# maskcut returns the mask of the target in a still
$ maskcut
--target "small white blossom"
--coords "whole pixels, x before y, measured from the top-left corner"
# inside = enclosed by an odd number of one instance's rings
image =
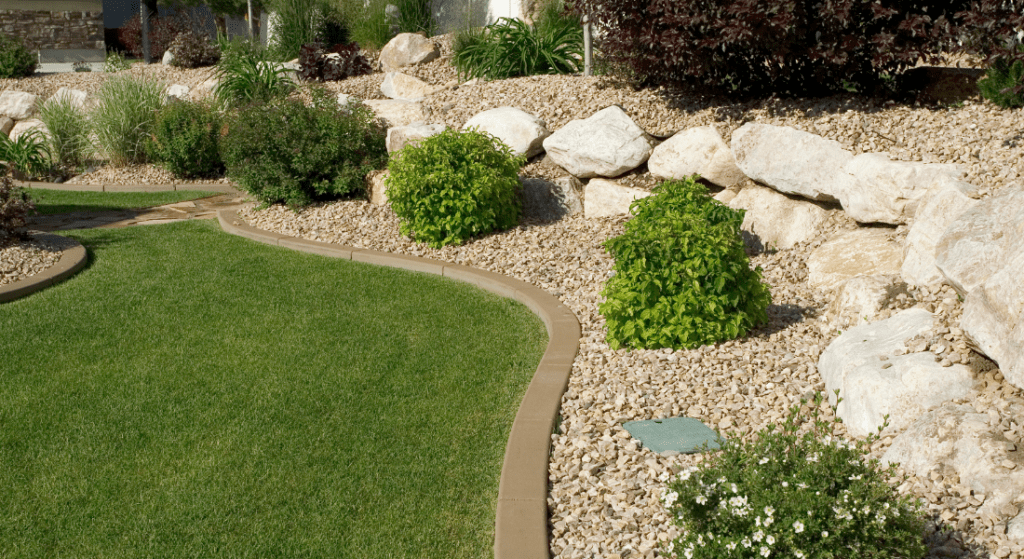
[[[783,481],[781,484],[783,488],[788,488],[789,485],[788,482]]]
[[[862,479],[862,474],[857,474],[859,475],[851,476],[850,475],[849,480],[853,481]]]
[[[762,546],[760,549],[760,553],[763,557],[767,557],[769,556],[771,552],[769,548],[765,547]]]
[[[798,488],[801,489],[805,489],[808,487],[804,482],[803,484],[802,482],[798,484]]]
[[[766,527],[771,525],[774,521],[775,520],[771,517],[769,517],[765,519],[764,524]]]
[[[768,535],[765,540],[768,545],[772,545],[774,544],[776,540],[775,540],[774,536],[770,535]]]
[[[823,538],[827,538],[829,536],[829,532],[827,531],[822,531],[822,536]]]
[[[726,545],[726,548],[731,551],[736,549],[737,545],[736,542],[731,542]]]
[[[752,544],[751,540],[750,539],[745,537],[742,541],[742,545],[746,548],[750,548]]]
[[[775,510],[772,506],[766,506],[764,509],[765,514],[770,517],[774,514]]]
[[[767,464],[770,460],[769,458],[765,457],[765,458],[760,459],[758,463],[761,465]]]
[[[819,457],[818,453],[814,453],[812,454],[811,454],[806,457],[806,461],[811,462],[817,462],[819,461]]]
[[[753,534],[753,540],[759,542],[763,540],[765,535],[763,531],[759,530]]]
[[[798,559],[804,559],[805,557],[804,553],[798,550],[795,550],[794,552],[794,556]]]
[[[697,496],[695,500],[696,500],[697,503],[702,505],[707,503],[707,497],[702,494]]]
[[[794,532],[799,534],[803,532],[805,528],[805,526],[802,522],[798,521],[797,521],[793,524]]]
[[[736,484],[734,483],[732,484],[731,485],[731,489],[733,493],[738,493],[738,488]]]

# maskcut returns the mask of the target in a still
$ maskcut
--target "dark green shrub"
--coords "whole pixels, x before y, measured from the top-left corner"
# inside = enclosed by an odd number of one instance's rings
[[[325,90],[314,88],[310,92],[314,99],[310,107],[295,99],[280,99],[265,105],[254,105],[243,108],[229,118],[226,131],[220,142],[222,155],[228,174],[244,189],[264,204],[283,203],[293,207],[306,205],[314,201],[361,195],[365,192],[365,177],[370,171],[383,168],[388,160],[385,142],[386,129],[375,117],[369,108],[355,104],[343,109]]]
[[[848,90],[871,92],[887,83],[921,59],[934,62],[942,50],[953,45],[957,33],[952,21],[953,14],[970,6],[970,0],[835,0],[823,3],[817,0],[569,0],[569,4],[580,14],[589,13],[595,23],[603,56],[627,65],[649,85],[685,85],[740,94],[783,94],[813,96]]]
[[[23,43],[20,39],[0,34],[0,78],[22,78],[32,75],[35,71],[37,64],[37,57]]]
[[[583,52],[583,36],[581,27],[570,19],[545,19],[533,27],[517,19],[500,18],[497,23],[488,26],[481,31],[471,29],[459,32],[454,40],[452,62],[463,78],[479,77],[489,79],[505,79],[513,77],[543,74],[565,74],[579,71]]]
[[[320,43],[309,43],[301,48],[299,59],[300,68],[299,77],[305,81],[336,81],[345,79],[349,77],[369,74],[372,70],[369,62],[360,52],[358,45],[354,43],[344,44],[337,44],[326,51]]]
[[[1019,89],[1024,85],[1024,63],[1020,60],[1009,60],[999,57],[988,70],[985,77],[978,81],[978,87],[983,97],[1003,108],[1011,108],[1024,106],[1024,96]]]
[[[194,68],[215,65],[220,59],[221,55],[219,47],[205,35],[197,33],[192,30],[186,30],[179,33],[171,43],[168,49],[173,55],[172,65],[184,68]]]
[[[11,167],[0,163],[0,246],[10,241],[24,236],[24,229],[29,212],[35,211],[35,206],[25,189],[14,185],[11,175]]]
[[[506,229],[517,224],[522,209],[518,194],[518,172],[525,159],[512,153],[511,149],[489,134],[473,130],[467,131],[447,130],[424,140],[417,146],[407,146],[392,157],[388,165],[387,194],[393,210],[402,219],[401,232],[433,247],[462,243],[472,237],[493,231]]]
[[[612,348],[691,348],[745,335],[754,326],[767,321],[766,309],[771,300],[768,286],[761,282],[761,268],[751,270],[740,233],[743,211],[730,209],[711,198],[695,176],[681,181],[667,181],[655,188],[654,195],[634,201],[630,209],[634,217],[626,223],[624,234],[606,241],[604,245],[615,259],[615,275],[608,280],[603,294],[607,300],[598,307],[607,322],[607,341]]]
[[[690,467],[671,478],[661,499],[682,532],[665,554],[694,559],[755,558],[831,559],[836,558],[908,559],[925,557],[926,549],[922,536],[924,524],[920,507],[912,498],[898,496],[885,480],[896,477],[895,465],[882,469],[877,459],[865,459],[876,434],[864,441],[845,443],[836,433],[837,418],[830,421],[820,417],[823,396],[817,394],[809,417],[795,405],[778,431],[773,423],[752,442],[721,441],[722,450],[697,467]]]
[[[186,178],[207,177],[220,175],[223,171],[223,163],[219,151],[219,142],[221,126],[219,114],[208,105],[188,102],[172,102],[165,106],[157,113],[153,136],[147,144],[147,153],[150,159],[162,163],[165,168],[177,177]]]

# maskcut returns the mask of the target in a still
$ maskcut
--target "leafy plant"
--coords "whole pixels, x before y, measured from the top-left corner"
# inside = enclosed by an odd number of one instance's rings
[[[104,72],[111,73],[119,72],[121,71],[130,69],[131,63],[127,60],[125,58],[121,52],[117,51],[109,51],[106,55],[104,67]]]
[[[235,107],[255,103],[265,103],[277,97],[284,97],[295,87],[289,76],[289,70],[281,65],[270,61],[258,51],[250,53],[223,57],[218,67],[218,84],[214,91],[215,98],[224,106]]]
[[[306,205],[314,201],[363,194],[365,177],[370,171],[383,168],[386,163],[385,128],[374,116],[370,109],[360,104],[351,104],[343,109],[324,88],[311,88],[313,103],[309,107],[297,99],[278,99],[268,104],[244,107],[228,119],[226,131],[220,142],[222,155],[229,175],[244,189],[264,204],[283,203],[293,207]]]
[[[894,466],[880,470],[878,459],[866,460],[865,455],[876,434],[863,441],[846,443],[836,436],[835,429],[840,420],[824,420],[819,412],[824,398],[820,393],[815,396],[810,416],[794,405],[779,431],[773,423],[752,442],[721,441],[722,451],[697,468],[686,469],[670,480],[661,500],[683,532],[670,546],[669,552],[690,559],[789,557],[801,559],[830,559],[836,557],[895,558],[921,558],[927,552],[922,539],[923,523],[919,506],[909,498],[897,496],[884,479],[896,475]]]
[[[150,159],[161,162],[168,171],[181,178],[191,178],[220,175],[223,170],[223,162],[219,154],[220,123],[220,115],[208,105],[188,102],[175,102],[165,106],[157,113],[153,135],[147,145],[147,153]]]
[[[453,63],[462,78],[480,77],[490,79],[503,79],[520,76],[577,72],[582,58],[583,44],[582,30],[577,24],[555,21],[550,21],[543,26],[531,26],[518,19],[501,18],[496,23],[486,27],[483,31],[467,30],[457,34],[453,47]]]
[[[73,63],[72,66],[74,72],[91,72],[93,67],[87,62],[79,60]]]
[[[523,157],[514,155],[510,148],[489,134],[474,130],[465,131],[447,130],[424,140],[417,146],[408,145],[390,159],[387,190],[392,209],[402,220],[401,232],[433,247],[462,243],[469,238],[496,230],[506,229],[517,224],[521,211],[521,202],[518,195],[518,171],[525,162]]]
[[[998,57],[986,72],[986,76],[977,82],[978,87],[983,97],[1003,108],[1011,108],[1024,106],[1024,60]],[[1024,51],[1024,47],[1018,47],[1018,51]]]
[[[47,143],[54,163],[58,166],[69,171],[79,168],[90,154],[91,150],[89,119],[85,111],[75,105],[70,96],[52,97],[42,104],[39,110],[39,116],[48,131]]]
[[[13,140],[4,134],[0,134],[0,160],[8,163],[15,169],[23,173],[31,179],[48,173],[51,168],[50,162],[52,156],[49,150],[46,136],[38,129],[34,128],[20,134],[17,138]]]
[[[279,0],[275,5],[274,17],[275,21],[273,42],[270,48],[279,60],[290,60],[298,56],[302,45],[319,41],[324,37],[326,24],[330,10],[328,3],[322,0]]]
[[[22,238],[24,234],[24,229],[29,212],[35,211],[35,205],[26,190],[14,184],[11,175],[11,169],[9,165],[2,165],[0,172],[0,246],[6,241]]]
[[[150,54],[152,58],[159,60],[179,33],[186,30],[189,26],[187,22],[180,17],[149,17],[149,28]],[[140,16],[136,13],[118,32],[118,37],[129,53],[136,57],[143,57],[143,48]]]
[[[761,282],[761,268],[751,270],[740,233],[743,211],[731,209],[711,198],[695,176],[679,181],[669,180],[656,187],[652,196],[636,200],[630,207],[633,218],[626,223],[624,234],[606,241],[604,245],[615,260],[615,275],[608,280],[603,294],[607,300],[598,307],[607,322],[607,341],[612,348],[691,348],[745,335],[753,326],[767,321],[766,309],[771,300],[768,286]]]
[[[178,34],[168,47],[173,56],[172,65],[185,68],[193,68],[214,65],[220,60],[221,54],[218,45],[209,39],[206,35],[187,29]]]
[[[369,74],[372,70],[369,62],[360,52],[358,45],[354,43],[333,45],[327,52],[320,43],[312,43],[303,46],[300,52],[299,61],[300,66],[299,77],[306,81],[336,81],[345,79],[349,77]]]
[[[145,162],[145,144],[152,133],[156,114],[162,105],[162,98],[164,86],[160,81],[126,75],[115,75],[104,81],[96,95],[96,104],[90,115],[90,125],[100,148],[114,165]]]
[[[397,15],[392,22],[397,28],[399,33],[424,33],[428,38],[436,34],[437,26],[431,13],[431,0],[395,0],[394,4],[397,8]]]
[[[389,0],[372,0],[352,11],[352,15],[347,16],[347,24],[352,40],[365,47],[378,49],[383,47],[394,35],[391,23],[385,12]]]
[[[843,92],[843,80],[862,93],[884,86],[883,76],[896,76],[922,59],[936,63],[941,52],[954,44],[958,32],[952,20],[954,13],[969,6],[971,0],[944,0],[940,2],[921,0],[836,0],[822,3],[816,0],[567,0],[575,13],[591,15],[603,54],[615,62],[628,65],[648,85],[681,85],[715,89],[725,93],[746,95],[781,94],[812,96]]]
[[[0,78],[22,78],[32,75],[35,71],[37,64],[37,58],[24,44],[20,39],[6,35],[0,35]]]

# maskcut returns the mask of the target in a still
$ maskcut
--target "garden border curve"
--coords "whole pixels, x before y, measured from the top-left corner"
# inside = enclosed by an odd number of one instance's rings
[[[86,248],[73,239],[50,233],[34,232],[31,237],[44,241],[48,238],[74,242],[74,246],[63,249],[61,257],[58,262],[36,274],[9,284],[0,285],[0,303],[12,301],[26,296],[62,281],[75,274],[85,266],[88,260]]]
[[[574,360],[578,352],[582,333],[580,323],[574,314],[555,297],[537,286],[486,270],[424,258],[307,240],[255,228],[243,223],[235,209],[224,209],[217,214],[221,227],[226,232],[260,242],[300,251],[414,271],[430,273],[473,284],[484,290],[521,302],[543,321],[549,334],[549,342],[516,414],[508,439],[500,477],[495,527],[494,559],[550,559],[548,533],[548,473],[551,439],[560,410],[561,398],[566,389]]]

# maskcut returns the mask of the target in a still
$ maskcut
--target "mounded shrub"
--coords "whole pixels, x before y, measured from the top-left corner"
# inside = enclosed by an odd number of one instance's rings
[[[766,309],[771,300],[768,286],[761,282],[761,268],[751,269],[740,233],[744,212],[732,209],[714,200],[694,176],[681,181],[669,180],[656,187],[652,196],[634,201],[630,209],[634,217],[626,223],[623,235],[606,240],[604,245],[615,259],[614,274],[607,282],[603,294],[607,300],[598,307],[607,322],[607,341],[612,348],[692,348],[745,335],[752,327],[767,321]]]
[[[436,248],[451,244],[459,244],[475,236],[512,227],[518,223],[522,208],[519,196],[518,173],[526,158],[514,155],[510,148],[492,135],[471,129],[467,131],[448,130],[425,139],[418,145],[408,145],[392,157],[388,166],[387,193],[392,209],[401,220],[402,233]]]
[[[151,17],[149,28],[150,54],[153,59],[159,60],[179,33],[188,29],[188,24],[180,18],[174,17]],[[136,57],[143,57],[143,50],[140,15],[136,14],[119,30],[118,37],[129,53]]]
[[[19,38],[4,35],[0,35],[0,78],[22,78],[32,75],[35,71],[37,64],[37,56],[29,50]]]
[[[220,59],[221,55],[219,47],[205,35],[199,34],[190,29],[179,32],[167,49],[174,55],[172,65],[184,68],[194,68],[215,65]]]
[[[222,155],[229,176],[236,180],[242,188],[264,204],[283,203],[293,207],[303,206],[318,200],[335,199],[346,196],[358,196],[365,193],[365,177],[370,171],[384,168],[387,161],[385,142],[386,129],[366,106],[352,104],[343,109],[324,89],[315,88],[310,90],[314,102],[308,106],[296,98],[278,99],[266,105],[249,105],[229,117],[220,142]]]
[[[969,7],[970,0],[945,0],[938,2],[919,0],[836,0],[824,3],[817,0],[568,0],[576,13],[589,13],[598,28],[601,51],[611,62],[625,64],[647,85],[688,85],[745,95],[774,93],[807,96],[821,95],[847,90],[870,92],[915,65],[919,58],[935,62],[941,50],[954,44],[954,13]]]
[[[0,247],[12,240],[22,238],[25,232],[26,220],[30,212],[35,211],[35,206],[25,189],[14,185],[11,175],[11,169],[9,165],[0,165]]]
[[[154,126],[154,133],[147,145],[147,153],[150,159],[162,163],[165,168],[176,176],[183,178],[209,177],[222,174],[224,165],[219,152],[219,142],[221,127],[219,114],[206,104],[186,102],[173,102],[164,106],[157,114]]]
[[[986,72],[986,76],[977,82],[978,87],[984,98],[1003,108],[1011,108],[1024,106],[1024,65],[1023,61],[1004,58],[998,58]]]
[[[355,43],[337,44],[326,50],[321,43],[311,43],[302,46],[299,57],[300,70],[299,77],[306,81],[337,81],[351,77],[369,74],[372,70],[370,63],[360,52],[359,46]]]

